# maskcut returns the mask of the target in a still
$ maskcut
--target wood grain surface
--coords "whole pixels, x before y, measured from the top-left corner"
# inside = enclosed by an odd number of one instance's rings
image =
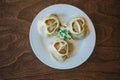
[[[120,80],[120,0],[0,0],[0,80],[39,80],[43,79],[66,80],[73,80],[71,79],[78,80]],[[91,19],[92,20],[96,30],[97,39],[95,48],[92,55],[91,56],[85,63],[78,67],[70,70],[59,70],[53,69],[45,65],[37,59],[37,58],[34,54],[30,46],[29,39],[29,32],[31,23],[34,18],[38,13],[39,12],[46,7],[54,4],[58,4],[59,3],[64,3],[71,4],[83,10]]]

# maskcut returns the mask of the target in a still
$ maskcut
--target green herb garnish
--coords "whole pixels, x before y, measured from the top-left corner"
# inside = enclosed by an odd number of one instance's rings
[[[58,28],[57,35],[60,39],[67,40],[71,39],[70,32],[70,31],[63,27],[59,29]]]

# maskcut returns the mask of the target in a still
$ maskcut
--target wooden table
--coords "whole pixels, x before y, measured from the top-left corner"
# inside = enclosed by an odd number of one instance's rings
[[[56,80],[61,79],[68,80],[73,79],[78,80],[120,80],[120,0],[0,0],[0,80],[31,80],[50,79],[54,79]],[[97,39],[95,49],[92,55],[91,56],[85,63],[78,67],[70,70],[59,70],[53,69],[45,65],[37,59],[37,58],[34,54],[30,46],[29,39],[29,31],[31,23],[34,18],[38,13],[39,12],[46,7],[57,3],[66,3],[71,4],[85,11],[91,19],[92,20],[96,30]]]

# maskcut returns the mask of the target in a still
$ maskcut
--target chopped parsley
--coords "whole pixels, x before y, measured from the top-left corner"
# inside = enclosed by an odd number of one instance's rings
[[[68,30],[64,27],[63,27],[59,29],[58,28],[57,35],[60,39],[67,40],[71,39],[70,31]]]

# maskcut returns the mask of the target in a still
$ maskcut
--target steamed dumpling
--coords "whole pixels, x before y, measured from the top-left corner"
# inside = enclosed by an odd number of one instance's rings
[[[80,17],[76,17],[78,18],[73,18],[75,19],[71,20],[70,25],[70,30],[73,38],[76,39],[81,39],[85,37],[88,33],[89,32],[88,28],[84,19]]]
[[[58,28],[59,28],[61,24],[60,25],[60,21],[57,15],[55,14],[51,14],[49,15],[43,19],[43,27],[45,27],[45,31],[47,35],[51,35],[55,33]]]
[[[65,60],[69,55],[68,50],[68,43],[66,41],[62,40],[57,40],[53,43],[52,47],[52,51],[51,56],[54,60],[61,62]]]

